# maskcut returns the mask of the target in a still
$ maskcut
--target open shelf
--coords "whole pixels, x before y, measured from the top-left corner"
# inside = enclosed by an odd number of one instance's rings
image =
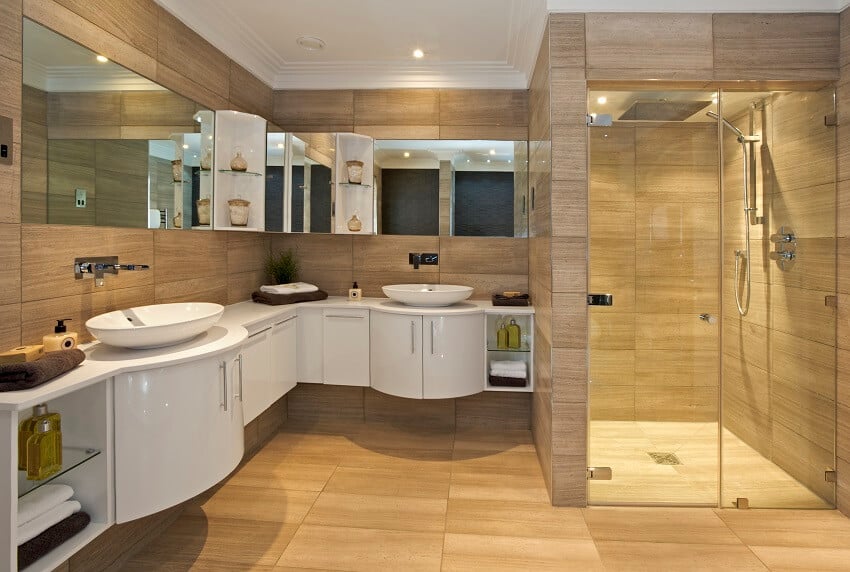
[[[527,382],[527,385],[523,387],[496,386],[492,385],[488,381],[486,385],[486,391],[492,391],[515,392],[533,392],[533,388],[530,382]]]
[[[487,350],[489,352],[509,352],[514,353],[518,352],[523,353],[531,352],[531,349],[527,343],[523,343],[520,348],[504,348],[488,347]]]
[[[221,173],[228,174],[232,176],[247,176],[258,177],[263,176],[263,173],[254,172],[250,171],[237,171],[231,170],[219,169],[218,172]]]
[[[337,183],[341,186],[355,188],[369,189],[370,190],[372,189],[372,185],[356,183],[346,183],[348,182],[342,183]]]
[[[63,461],[61,470],[54,474],[42,480],[28,480],[25,471],[18,470],[18,498],[22,497],[57,478],[63,475],[69,471],[85,463],[100,454],[100,451],[96,449],[73,447],[63,447],[62,452]]]
[[[258,232],[263,230],[255,227],[239,226],[218,226],[216,230],[240,231],[245,231]]]
[[[49,572],[56,569],[71,556],[94,539],[105,531],[111,526],[109,523],[99,522],[92,520],[84,529],[40,558],[30,566],[26,568],[26,572]]]

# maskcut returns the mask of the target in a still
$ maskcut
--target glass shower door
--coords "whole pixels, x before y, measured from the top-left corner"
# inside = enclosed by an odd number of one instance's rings
[[[706,113],[717,112],[716,93],[687,91],[652,92],[599,90],[589,93],[590,112],[613,115],[611,127],[590,127],[589,266],[589,292],[613,294],[613,305],[590,307],[589,466],[611,467],[612,480],[590,480],[588,494],[590,504],[632,504],[717,505],[718,493],[718,421],[720,350],[720,190],[717,122]]]

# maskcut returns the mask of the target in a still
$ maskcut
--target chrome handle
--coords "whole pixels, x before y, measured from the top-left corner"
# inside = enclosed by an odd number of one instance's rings
[[[412,321],[410,322],[411,328],[411,354],[415,354],[415,323],[416,322]]]
[[[774,260],[791,261],[795,259],[796,255],[794,251],[775,251],[769,253],[770,259]]]
[[[430,322],[431,326],[431,355],[434,355],[435,351],[435,324],[433,320]]]
[[[793,233],[789,233],[781,234],[777,233],[770,236],[770,241],[774,243],[790,243],[795,241],[797,239]]]
[[[244,399],[242,398],[243,384],[243,355],[240,353],[236,359],[239,364],[238,372],[239,370],[239,393],[233,396],[239,398],[240,402]]]
[[[279,326],[287,323],[295,319],[296,319],[297,316],[292,316],[290,317],[285,319],[281,321],[276,323],[275,326]]]
[[[253,333],[248,336],[249,339],[260,335],[271,330],[272,326],[267,326],[269,327],[263,328],[263,329]]]
[[[227,398],[227,362],[220,362],[220,367],[223,371],[223,402],[220,404],[223,408],[226,413],[228,411]]]
[[[698,315],[699,319],[707,322],[710,321],[711,316],[707,313],[702,313]]]
[[[345,315],[325,315],[326,318],[334,318],[355,319],[363,319],[364,317],[365,316]]]

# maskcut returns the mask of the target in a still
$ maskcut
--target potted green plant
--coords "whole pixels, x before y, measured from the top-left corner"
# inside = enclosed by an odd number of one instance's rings
[[[273,280],[275,284],[285,284],[295,282],[297,277],[298,267],[297,261],[295,255],[292,250],[275,252],[271,252],[266,260],[265,269],[267,273]]]

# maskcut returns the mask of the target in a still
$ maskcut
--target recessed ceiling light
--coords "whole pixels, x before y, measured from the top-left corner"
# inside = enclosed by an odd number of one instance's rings
[[[102,55],[97,55],[96,58],[97,61],[101,63],[105,63],[109,62],[109,59]]]
[[[597,103],[600,104],[606,104],[607,102],[607,97],[605,96],[601,96],[597,98]]]
[[[296,41],[299,46],[304,49],[310,51],[316,51],[324,49],[326,43],[321,39],[317,37],[311,36],[300,36]]]
[[[282,143],[278,143],[277,146],[277,148],[282,149],[284,148],[284,144]]]
[[[410,156],[410,152],[404,152],[403,154],[404,158],[409,158]]]
[[[713,93],[712,102],[713,104],[717,104],[719,100],[718,94],[716,92],[714,95]]]
[[[490,155],[492,156],[496,154],[496,153],[495,149],[491,149],[489,152]]]
[[[187,144],[183,144],[182,147],[184,149],[188,149],[189,147],[189,145]]]
[[[491,160],[489,159],[488,158],[486,162],[488,163],[491,163]]]
[[[420,59],[424,57],[424,51],[418,48],[413,50],[412,54],[414,58]]]

